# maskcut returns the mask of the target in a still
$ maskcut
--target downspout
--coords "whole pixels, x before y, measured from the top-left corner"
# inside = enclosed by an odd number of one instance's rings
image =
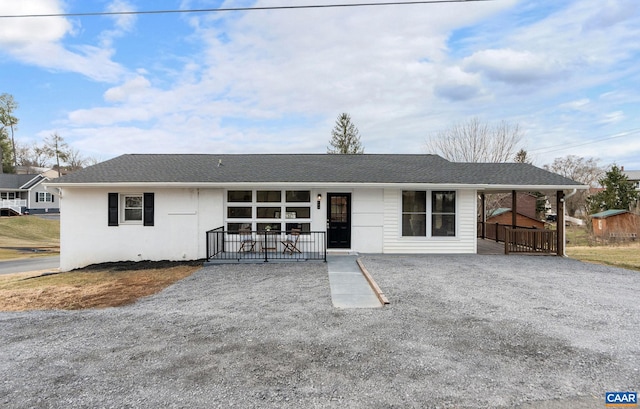
[[[563,219],[562,217],[563,223],[565,223],[566,225],[565,219],[566,221],[566,199],[570,198],[571,197],[577,193],[577,189],[573,189],[573,191],[567,195],[564,196],[561,200],[561,201],[565,203],[563,207]],[[563,244],[564,242],[563,251],[563,257],[567,257],[566,252],[566,228],[563,228]]]

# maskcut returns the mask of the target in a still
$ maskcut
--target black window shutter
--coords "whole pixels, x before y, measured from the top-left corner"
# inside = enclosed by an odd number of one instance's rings
[[[143,224],[145,226],[154,226],[154,193],[144,193],[143,202],[144,209]]]
[[[51,196],[51,201],[52,203],[56,200],[54,200],[55,197],[52,193]]]
[[[37,191],[35,194],[35,201],[38,202],[39,200],[38,201],[39,197],[39,193]]]
[[[118,226],[118,193],[108,193],[108,226]]]

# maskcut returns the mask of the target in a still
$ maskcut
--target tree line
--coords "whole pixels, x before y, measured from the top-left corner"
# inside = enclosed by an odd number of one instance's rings
[[[7,173],[15,173],[18,167],[35,168],[43,168],[50,167],[58,171],[59,176],[63,171],[73,171],[98,162],[94,159],[85,157],[76,149],[69,146],[56,131],[41,141],[30,144],[21,144],[16,138],[16,132],[18,128],[19,120],[15,112],[20,107],[11,94],[3,93],[0,96],[0,156],[2,160],[2,172]]]
[[[463,162],[508,162],[533,163],[526,151],[521,145],[525,133],[519,125],[503,121],[496,125],[489,124],[477,118],[472,118],[466,121],[455,124],[444,130],[435,133],[426,140],[425,149],[430,153],[437,154],[450,161]],[[546,170],[556,173],[593,188],[604,187],[594,195],[588,191],[581,190],[566,202],[567,211],[571,216],[581,212],[589,214],[609,209],[622,209],[629,210],[638,207],[639,193],[617,165],[611,165],[608,169],[598,166],[598,159],[578,157],[570,155],[563,158],[556,158],[551,164],[543,166]],[[33,167],[51,167],[57,169],[59,176],[62,170],[72,171],[98,162],[94,159],[83,157],[78,150],[71,148],[58,133],[53,133],[41,142],[30,145],[22,145],[16,142],[15,134],[19,121],[15,113],[19,105],[11,94],[3,93],[0,97],[0,155],[2,159],[2,170],[6,173],[14,173],[18,166]],[[327,149],[327,154],[363,154],[364,150],[358,129],[348,113],[341,113],[336,120]]]

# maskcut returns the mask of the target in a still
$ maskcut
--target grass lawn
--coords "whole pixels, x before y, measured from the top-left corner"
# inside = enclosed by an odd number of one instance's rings
[[[59,246],[60,226],[59,221],[43,219],[36,216],[17,216],[13,217],[0,217],[0,260],[34,257],[46,255],[59,254]],[[18,248],[35,249],[39,251],[22,251]]]
[[[582,261],[608,265],[637,270],[640,271],[640,243],[635,242],[625,244],[601,246],[583,246],[567,247],[566,252],[568,256]]]
[[[567,244],[566,251],[567,255],[572,258],[587,262],[615,266],[629,269],[640,270],[640,242],[630,242],[614,243],[598,242],[592,237],[587,227],[573,226],[567,228],[566,233]]]
[[[132,303],[140,298],[157,293],[173,283],[190,275],[201,267],[201,263],[136,263],[135,266],[104,265],[69,272],[46,275],[42,276],[38,273],[25,273],[0,275],[0,311],[16,311],[54,309],[74,310],[78,309],[116,307]]]

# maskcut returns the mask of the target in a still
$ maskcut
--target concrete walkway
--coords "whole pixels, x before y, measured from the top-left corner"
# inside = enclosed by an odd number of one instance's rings
[[[362,273],[356,261],[358,257],[351,255],[333,255],[327,257],[327,260],[331,294],[333,306],[337,308],[378,308],[383,306]]]

